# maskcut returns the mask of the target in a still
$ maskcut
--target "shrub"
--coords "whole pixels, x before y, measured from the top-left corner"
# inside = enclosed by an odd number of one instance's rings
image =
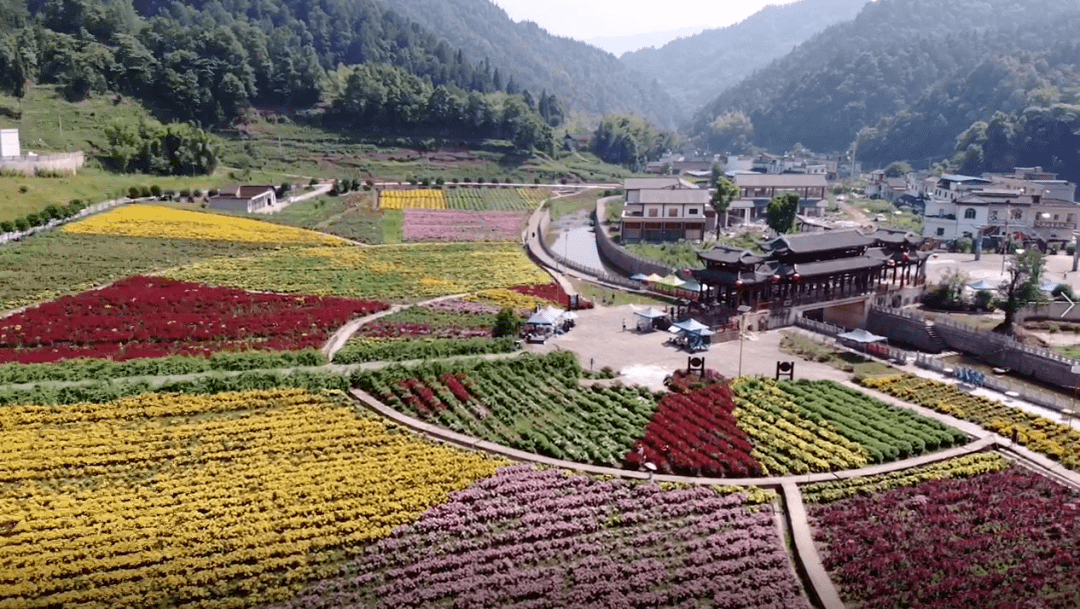
[[[62,213],[60,209],[54,204],[49,204],[42,213],[48,219],[59,219],[62,217]]]
[[[36,213],[30,213],[26,215],[26,220],[29,226],[33,227],[42,225],[46,223],[46,219],[41,217]]]
[[[162,193],[162,190],[160,186],[156,184],[150,186],[151,196],[156,197],[161,197]]]
[[[17,218],[14,222],[15,227],[16,231],[21,232],[28,230],[30,226],[26,218]]]
[[[192,196],[196,198],[201,198],[202,196],[202,192],[200,189],[196,189],[192,191]]]
[[[128,189],[128,198],[135,199],[139,197],[139,189],[133,186]]]
[[[149,198],[153,196],[151,189],[146,186],[140,187],[140,197],[145,198]]]
[[[504,306],[500,311],[496,317],[492,332],[493,336],[497,338],[508,336],[513,336],[517,333],[519,325],[519,320],[513,309]]]
[[[19,187],[19,192],[23,194],[27,193],[29,189],[26,185],[23,185]]]
[[[190,189],[186,189],[181,189],[179,192],[179,196],[182,198],[188,198],[192,195]]]
[[[440,177],[436,178],[435,183],[436,185],[441,186],[445,184],[445,180],[443,177]]]
[[[10,221],[0,221],[0,233],[9,233],[15,231],[15,224]]]

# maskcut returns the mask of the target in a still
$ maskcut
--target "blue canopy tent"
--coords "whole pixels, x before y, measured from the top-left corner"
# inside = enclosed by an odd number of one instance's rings
[[[665,318],[667,314],[652,307],[649,307],[641,310],[635,310],[634,314],[637,319],[636,324],[637,330],[641,332],[650,332],[655,328],[654,324],[656,320]]]
[[[978,282],[970,284],[969,283],[967,287],[975,291],[980,291],[997,290],[1000,286],[993,284],[989,283],[983,280],[979,280]]]
[[[691,318],[682,321],[672,325],[670,331],[679,333],[687,348],[691,351],[696,351],[707,350],[711,341],[709,339],[714,333],[705,325]]]
[[[629,279],[633,281],[640,282],[647,280],[647,276],[641,273],[636,273],[632,275],[631,275]]]

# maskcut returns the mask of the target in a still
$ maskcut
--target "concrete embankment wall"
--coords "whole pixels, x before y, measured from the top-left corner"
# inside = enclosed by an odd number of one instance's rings
[[[920,316],[905,315],[899,310],[891,310],[873,306],[868,314],[866,325],[866,330],[877,335],[886,336],[890,341],[922,351],[932,353],[937,353],[941,352],[941,346],[931,335],[927,321]]]
[[[920,315],[910,311],[873,307],[868,318],[867,331],[887,337],[892,341],[912,346],[922,351],[940,352],[942,344],[948,349],[976,357],[990,366],[1010,369],[1021,375],[1062,387],[1074,388],[1080,377],[1071,371],[1080,361],[1063,357],[1049,350],[1028,346],[1002,335],[949,321],[930,323]],[[940,338],[940,343],[934,339],[935,335]]]
[[[15,171],[29,175],[34,175],[37,170],[67,173],[75,173],[85,162],[84,152],[62,154],[12,157],[0,158],[0,170]]]
[[[602,220],[606,217],[605,198],[597,201],[595,232],[598,250],[600,254],[607,263],[629,275],[640,273],[646,275],[655,274],[666,276],[674,272],[671,267],[643,259],[635,255],[616,243],[607,232],[605,224]]]

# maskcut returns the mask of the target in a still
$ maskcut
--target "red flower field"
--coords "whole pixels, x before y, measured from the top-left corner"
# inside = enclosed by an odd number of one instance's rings
[[[380,302],[334,298],[262,294],[153,277],[132,277],[103,288],[61,298],[0,320],[0,362],[41,363],[76,358],[109,358],[117,360],[175,355],[206,355],[223,351],[263,350],[282,351],[321,347],[331,332],[352,319],[385,309],[388,305]]]
[[[731,388],[724,382],[709,382],[703,387],[695,390],[669,394],[661,400],[642,437],[625,459],[627,467],[637,467],[646,462],[653,462],[661,472],[695,476],[700,475],[714,477],[750,477],[762,475],[761,466],[751,454],[753,447],[746,433],[740,428],[734,415],[735,405]]]
[[[867,609],[910,607],[933,609],[980,607],[1036,607],[1048,609],[1076,609],[1080,590],[1076,573],[1080,563],[1080,494],[1027,469],[1015,467],[966,479],[939,480],[816,506],[811,512],[819,546],[823,548],[824,561],[846,602]]]

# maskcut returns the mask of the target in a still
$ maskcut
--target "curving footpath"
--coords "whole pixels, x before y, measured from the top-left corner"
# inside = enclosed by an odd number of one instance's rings
[[[468,294],[454,294],[435,298],[411,304],[399,304],[393,305],[388,309],[360,318],[351,321],[336,331],[330,336],[321,351],[326,355],[327,361],[332,363],[334,356],[361,327],[376,320],[409,308],[463,297]]]

